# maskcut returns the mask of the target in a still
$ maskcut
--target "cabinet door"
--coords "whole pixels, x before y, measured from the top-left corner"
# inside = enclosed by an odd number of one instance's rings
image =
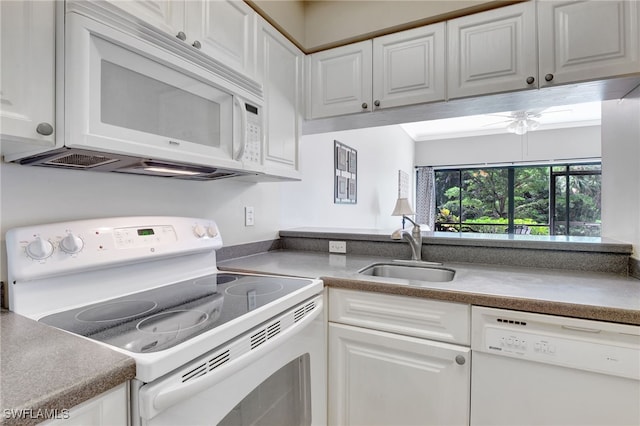
[[[354,290],[334,288],[329,288],[329,321],[427,339],[466,345],[470,345],[470,305],[422,298]]]
[[[130,417],[128,407],[128,393],[127,391],[128,383],[126,383],[73,407],[68,411],[66,416],[63,412],[58,413],[61,418],[43,422],[41,426],[81,426],[92,425],[97,426],[120,425],[126,425]]]
[[[261,20],[259,36],[259,64],[265,97],[264,138],[263,150],[265,170],[267,174],[286,177],[298,177],[298,145],[301,131],[302,109],[302,68],[305,55],[268,23]]]
[[[185,32],[184,22],[185,4],[185,0],[146,0],[132,1],[110,0],[110,3],[127,12],[140,20],[169,34],[176,35],[181,31]]]
[[[0,1],[0,61],[2,65],[0,84],[0,139],[13,142],[35,141],[42,145],[54,145],[55,105],[55,1]]]
[[[535,2],[528,1],[517,4],[448,21],[448,97],[452,99],[485,94],[537,88],[537,60],[535,16]]]
[[[372,93],[372,40],[365,41],[313,54],[309,56],[310,78],[310,118],[316,118],[368,111],[372,109],[371,101]]]
[[[373,39],[373,89],[374,109],[436,101],[445,99],[445,22],[436,24]]]
[[[255,76],[255,67],[257,14],[241,0],[216,0],[214,1],[187,1],[186,12],[187,32],[187,42],[200,48],[203,53],[242,73],[251,76]]]
[[[538,11],[540,74],[540,85],[544,86],[640,73],[640,9],[638,1],[612,1],[548,1],[538,2]]]
[[[329,425],[464,425],[469,423],[470,383],[470,348],[355,327],[329,323]]]

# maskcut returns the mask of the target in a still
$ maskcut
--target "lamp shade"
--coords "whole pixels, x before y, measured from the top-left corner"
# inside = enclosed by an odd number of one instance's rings
[[[394,216],[413,215],[415,214],[411,207],[407,198],[398,198],[394,209],[391,215]]]

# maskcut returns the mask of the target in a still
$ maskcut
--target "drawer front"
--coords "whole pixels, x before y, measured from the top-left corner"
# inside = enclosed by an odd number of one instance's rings
[[[437,301],[412,297],[330,288],[329,293],[329,321],[427,339],[466,345],[470,345],[470,305],[448,302]]]

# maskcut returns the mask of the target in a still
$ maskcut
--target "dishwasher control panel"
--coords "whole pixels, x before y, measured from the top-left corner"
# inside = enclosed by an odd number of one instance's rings
[[[486,308],[472,307],[472,350],[479,352],[578,369],[640,380],[640,327],[634,326],[546,315]]]

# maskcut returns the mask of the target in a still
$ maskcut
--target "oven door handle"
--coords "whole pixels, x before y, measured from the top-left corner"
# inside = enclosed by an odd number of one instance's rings
[[[316,308],[306,315],[295,324],[256,348],[245,353],[234,360],[219,367],[196,379],[185,382],[180,382],[173,385],[159,384],[161,386],[145,386],[140,390],[139,399],[140,417],[147,419],[151,419],[164,410],[177,403],[201,392],[213,386],[234,374],[264,355],[280,346],[284,340],[288,339],[302,331],[315,319],[319,316],[322,311],[323,302],[321,296],[315,300]]]

